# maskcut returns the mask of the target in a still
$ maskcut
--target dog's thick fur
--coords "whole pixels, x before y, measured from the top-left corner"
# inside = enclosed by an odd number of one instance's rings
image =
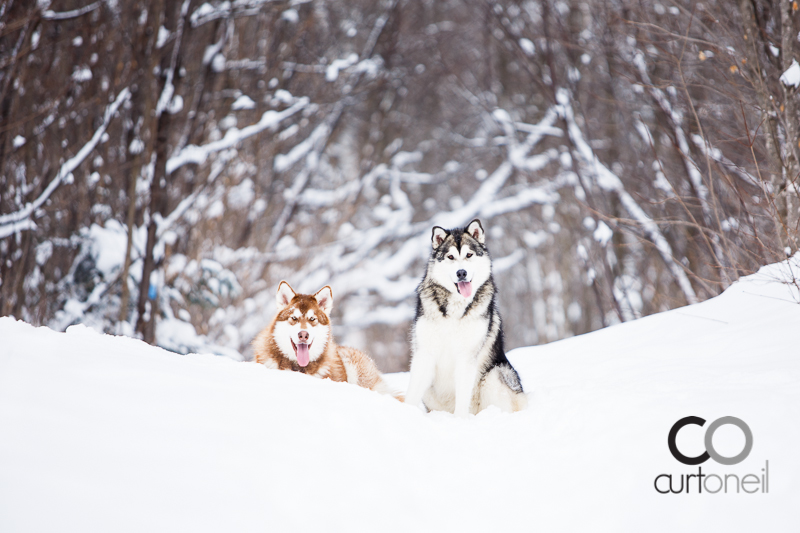
[[[474,220],[467,227],[449,230],[434,226],[432,234],[432,251],[424,278],[417,289],[417,309],[411,332],[412,356],[409,386],[405,401],[417,406],[422,401],[428,409],[448,411],[460,416],[475,414],[492,404],[509,413],[526,408],[527,401],[517,373],[505,356],[501,320],[496,301],[496,289],[491,271],[491,260],[485,244],[485,234],[480,221]]]
[[[347,382],[382,393],[391,395],[402,401],[402,395],[392,390],[382,378],[374,362],[368,355],[354,348],[338,346],[333,340],[330,318],[333,303],[332,290],[327,285],[314,295],[297,294],[286,281],[282,281],[277,292],[278,312],[270,324],[252,341],[256,361],[270,368],[296,371],[320,378],[328,378],[334,381]],[[298,358],[298,347],[301,351]]]

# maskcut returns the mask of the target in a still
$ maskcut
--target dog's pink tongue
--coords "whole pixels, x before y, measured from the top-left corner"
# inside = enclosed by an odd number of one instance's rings
[[[468,298],[471,296],[472,292],[471,282],[458,282],[458,286],[459,292],[463,297]]]
[[[297,344],[297,359],[298,363],[301,367],[305,367],[309,364],[310,360],[309,345],[307,344]]]

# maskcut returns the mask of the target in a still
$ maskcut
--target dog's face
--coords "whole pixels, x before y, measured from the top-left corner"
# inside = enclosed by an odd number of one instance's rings
[[[437,226],[432,229],[432,265],[430,274],[435,282],[468,300],[472,298],[475,292],[491,275],[491,261],[485,245],[485,234],[480,221],[476,219],[463,229],[446,230]]]
[[[330,324],[329,315],[332,309],[332,292],[329,286],[324,287],[314,295],[308,295],[296,294],[287,282],[282,281],[278,289],[277,296],[278,312],[273,334],[276,343],[284,356],[304,367],[321,356],[325,349],[330,335]]]

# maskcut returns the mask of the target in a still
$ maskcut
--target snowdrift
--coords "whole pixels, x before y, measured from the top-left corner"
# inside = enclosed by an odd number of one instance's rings
[[[530,395],[530,409],[512,416],[492,409],[463,420],[444,413],[426,413],[364,389],[208,355],[179,356],[128,338],[105,336],[78,325],[61,334],[6,318],[0,319],[0,528],[5,532],[64,531],[603,531],[790,531],[800,527],[796,509],[800,496],[800,303],[797,287],[780,282],[791,277],[787,261],[743,279],[712,300],[543,346],[514,350],[510,355]],[[744,420],[753,433],[753,448],[746,460],[732,467],[709,461],[701,465],[705,474],[759,474],[769,460],[769,492],[659,494],[653,484],[659,474],[695,474],[698,470],[672,458],[666,437],[675,421],[691,414],[710,422],[728,414]],[[729,424],[715,432],[713,448],[727,457],[742,450],[744,433]],[[689,425],[678,434],[677,445],[686,456],[703,453],[703,428]],[[402,387],[403,374],[391,377]]]

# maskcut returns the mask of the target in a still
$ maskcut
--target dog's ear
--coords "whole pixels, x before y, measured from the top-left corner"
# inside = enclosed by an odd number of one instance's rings
[[[325,286],[317,292],[314,296],[318,304],[322,309],[329,317],[331,312],[333,303],[332,290],[329,286]]]
[[[432,231],[432,245],[433,249],[437,248],[443,243],[449,233],[441,227],[435,226]]]
[[[296,295],[296,294],[291,287],[286,281],[281,281],[280,285],[279,285],[276,298],[278,309],[279,311],[289,305],[289,304]]]
[[[485,243],[485,233],[480,221],[478,219],[474,219],[467,227],[466,232],[467,233],[480,243],[483,244]]]

